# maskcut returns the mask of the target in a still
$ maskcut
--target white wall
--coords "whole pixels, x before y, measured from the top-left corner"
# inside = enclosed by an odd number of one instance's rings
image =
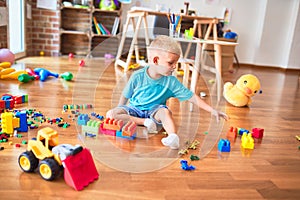
[[[297,15],[295,24],[295,28],[293,32],[294,33],[292,37],[292,42],[290,50],[290,54],[287,62],[288,62],[287,66],[289,67],[287,68],[298,69],[299,69],[300,63],[299,53],[300,51],[300,15],[299,10],[300,12],[300,4],[298,0],[298,5],[295,5],[296,8],[298,8],[296,14]]]
[[[239,45],[237,47],[236,52],[240,62],[243,63],[286,68],[293,68],[300,69],[300,56],[297,55],[300,49],[300,37],[298,33],[300,29],[299,0],[240,0],[236,1],[228,0],[188,0],[190,3],[189,9],[197,11],[197,15],[213,17],[222,17],[224,8],[230,8],[232,12],[230,24],[225,27],[239,34],[238,41]],[[161,4],[167,9],[179,13],[180,9],[183,9],[185,0],[174,0],[171,2],[168,0],[132,0],[132,4],[123,6],[123,23],[125,23],[126,13],[130,8],[138,3],[144,6],[155,10],[157,4]],[[148,22],[150,27],[153,26],[153,17],[150,17]],[[210,5],[208,2],[214,2]]]

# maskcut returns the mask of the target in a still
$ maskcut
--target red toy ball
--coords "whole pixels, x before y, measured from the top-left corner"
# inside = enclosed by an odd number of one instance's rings
[[[84,60],[80,60],[79,62],[79,66],[83,67],[85,65],[85,61]]]
[[[74,58],[74,54],[73,53],[69,53],[69,58]]]
[[[4,49],[0,49],[0,62],[9,62],[13,65],[15,60],[15,56],[9,49],[3,48]]]

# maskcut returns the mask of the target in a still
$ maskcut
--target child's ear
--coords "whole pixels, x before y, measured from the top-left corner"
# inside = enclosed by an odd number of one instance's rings
[[[156,55],[153,59],[153,63],[156,64],[158,64],[159,57],[157,56]]]

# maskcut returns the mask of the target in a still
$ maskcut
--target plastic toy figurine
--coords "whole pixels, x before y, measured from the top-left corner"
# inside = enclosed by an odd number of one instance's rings
[[[52,77],[58,78],[59,76],[59,74],[51,72],[46,69],[42,68],[36,68],[35,67],[34,72],[40,76],[40,80],[43,81],[44,81],[50,76],[54,76]]]
[[[196,168],[192,165],[188,165],[188,162],[186,160],[182,160],[180,161],[182,169],[185,170],[195,170]]]
[[[260,83],[259,79],[255,76],[250,74],[246,74],[246,75],[241,76],[237,81],[235,85],[234,85],[230,82],[226,82],[224,85],[224,90],[223,95],[227,101],[228,102],[233,105],[237,107],[249,106],[252,102],[251,97],[258,93],[263,93],[260,89]]]
[[[19,156],[18,161],[20,168],[25,172],[33,172],[37,169],[44,180],[50,181],[55,179],[59,175],[61,170],[63,169],[62,166],[64,167],[64,176],[65,182],[76,190],[82,190],[86,186],[95,180],[98,179],[99,175],[95,166],[93,159],[89,150],[78,145],[74,146],[67,144],[58,144],[58,133],[52,129],[48,127],[38,130],[37,138],[28,141],[27,151],[24,152]]]

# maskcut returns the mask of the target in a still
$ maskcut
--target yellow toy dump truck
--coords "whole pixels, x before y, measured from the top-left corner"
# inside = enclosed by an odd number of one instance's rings
[[[77,190],[81,190],[90,183],[97,179],[98,179],[99,175],[96,169],[93,159],[89,150],[78,145],[74,146],[67,144],[58,144],[58,133],[49,127],[47,127],[38,131],[37,138],[28,141],[28,146],[26,151],[19,156],[18,161],[20,168],[25,172],[34,172],[38,168],[39,173],[43,179],[49,181],[53,180],[60,175],[63,170],[64,172],[64,178],[67,184]]]

